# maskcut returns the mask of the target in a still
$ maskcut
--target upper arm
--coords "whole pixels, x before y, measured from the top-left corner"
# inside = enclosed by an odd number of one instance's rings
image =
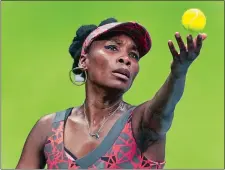
[[[160,141],[165,138],[166,133],[171,124],[171,120],[167,120],[161,117],[159,113],[158,115],[157,112],[153,111],[150,110],[151,106],[151,101],[148,101],[136,107],[133,112],[132,119],[132,127],[133,133],[139,147],[143,152],[146,151],[149,146],[154,144],[156,142]]]
[[[43,117],[39,120],[37,122],[32,129],[29,134],[24,145],[19,161],[16,167],[18,169],[39,169],[44,168],[46,163],[45,160],[43,149],[44,148],[44,144],[48,135],[50,131],[53,118],[53,114],[49,115],[47,115]]]
[[[136,129],[141,127],[145,129],[147,129],[145,128],[151,129],[160,134],[164,136],[171,126],[174,114],[169,114],[169,116],[164,116],[166,115],[162,114],[164,108],[157,107],[152,107],[152,105],[154,105],[153,100],[150,100],[138,106],[134,111],[133,118],[134,116],[134,123],[136,127]],[[172,110],[171,112],[173,112]]]

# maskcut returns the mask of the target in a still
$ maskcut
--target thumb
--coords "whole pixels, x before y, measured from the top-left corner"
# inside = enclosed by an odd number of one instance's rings
[[[201,33],[202,39],[203,40],[205,40],[207,38],[207,34],[205,33]]]

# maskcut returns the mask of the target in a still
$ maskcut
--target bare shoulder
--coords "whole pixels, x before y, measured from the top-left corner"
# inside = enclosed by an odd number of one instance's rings
[[[50,131],[52,124],[52,123],[56,114],[57,113],[51,113],[53,114],[48,114],[41,117],[39,119],[36,123],[34,127],[32,128],[35,128],[37,132],[44,133],[43,136],[44,134],[48,135],[46,134]]]
[[[146,105],[150,104],[147,102],[143,103],[135,107],[132,114],[132,128],[134,136],[139,148],[144,155],[149,159],[155,161],[163,161],[165,156],[165,150],[166,136],[159,136],[155,131],[150,128],[149,129],[149,124],[146,124],[145,120],[144,122],[144,113],[146,110]]]
[[[53,121],[55,117],[56,113],[51,113],[53,114],[48,114],[41,117],[40,118],[37,123],[41,125],[47,126],[52,124]]]
[[[44,145],[48,135],[51,129],[52,122],[54,118],[55,114],[54,112],[53,114],[49,114],[41,117],[36,123],[30,131],[30,132],[27,138],[23,147],[21,155],[18,163],[16,167],[18,169],[28,169],[26,168],[33,169],[40,169],[44,168],[45,164],[45,159],[43,151]]]
[[[28,138],[37,137],[39,137],[39,142],[43,144],[45,141],[51,129],[52,123],[56,114],[57,113],[51,113],[53,114],[48,114],[43,116],[39,118],[32,128],[28,136]]]

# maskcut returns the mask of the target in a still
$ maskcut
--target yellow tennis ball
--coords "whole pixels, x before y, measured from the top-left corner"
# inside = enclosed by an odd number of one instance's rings
[[[198,32],[203,30],[205,28],[206,22],[206,18],[204,14],[201,10],[197,9],[190,9],[188,10],[183,14],[182,19],[182,25],[183,25],[185,29],[192,31]]]

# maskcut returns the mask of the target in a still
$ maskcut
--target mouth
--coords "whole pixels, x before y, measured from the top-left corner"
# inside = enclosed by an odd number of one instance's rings
[[[130,72],[126,69],[120,68],[121,69],[114,70],[113,73],[114,75],[120,78],[125,80],[129,80],[131,75],[130,76]]]

